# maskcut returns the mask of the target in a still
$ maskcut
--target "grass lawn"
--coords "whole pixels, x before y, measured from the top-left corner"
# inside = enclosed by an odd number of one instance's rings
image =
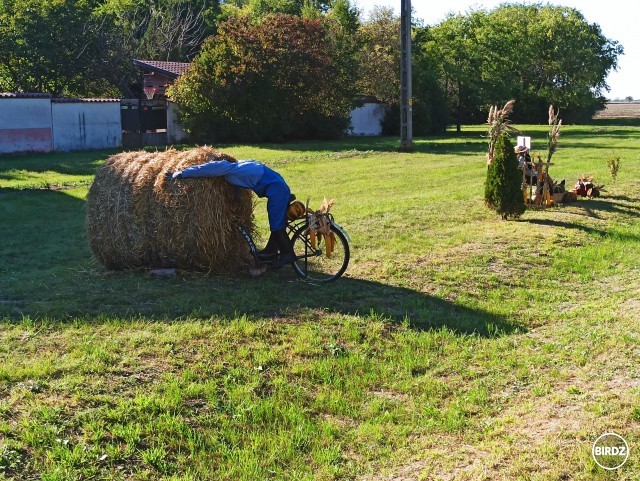
[[[413,153],[398,153],[396,138],[353,138],[335,142],[219,147],[233,156],[263,160],[284,175],[299,198],[319,206],[324,195],[335,198],[334,216],[352,237],[352,259],[344,278],[321,288],[300,281],[289,267],[255,280],[243,272],[220,278],[185,272],[170,278],[157,278],[144,271],[109,272],[92,259],[85,232],[85,196],[96,170],[111,152],[36,154],[0,157],[0,480],[361,480],[640,480],[640,127],[608,124],[564,127],[550,175],[572,186],[580,174],[589,174],[607,186],[603,196],[545,210],[528,210],[519,221],[503,221],[483,205],[486,145],[483,126],[469,126],[460,134],[416,139]],[[632,453],[624,466],[612,472],[600,468],[591,457],[592,442],[608,431],[624,436]],[[547,126],[519,126],[533,141],[533,152],[545,150]],[[607,158],[618,155],[622,163],[615,184],[608,173]],[[265,239],[267,224],[263,200],[256,207],[257,224]]]

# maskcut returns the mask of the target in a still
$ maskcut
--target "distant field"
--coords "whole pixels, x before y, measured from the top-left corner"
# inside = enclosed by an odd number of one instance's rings
[[[607,104],[604,110],[596,114],[593,118],[601,118],[605,119],[610,118],[640,118],[640,102],[612,102]]]

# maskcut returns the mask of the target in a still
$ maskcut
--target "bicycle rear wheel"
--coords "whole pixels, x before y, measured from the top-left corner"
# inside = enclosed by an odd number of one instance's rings
[[[326,283],[340,278],[347,268],[350,258],[350,249],[347,239],[341,231],[330,224],[335,240],[334,246],[330,258],[327,254],[325,239],[318,235],[316,241],[316,247],[312,246],[308,228],[304,225],[294,233],[292,240],[295,255],[297,259],[293,265],[295,271],[298,276],[309,281]]]

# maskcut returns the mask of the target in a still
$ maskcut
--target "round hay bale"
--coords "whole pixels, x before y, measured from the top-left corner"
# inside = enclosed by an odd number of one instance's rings
[[[245,189],[237,189],[222,178],[208,178],[188,179],[169,182],[165,180],[165,173],[220,159],[236,160],[231,157],[208,146],[185,151],[170,150],[152,153],[141,151],[121,153],[110,157],[97,174],[87,196],[87,230],[89,243],[95,258],[109,269],[120,269],[141,267],[158,268],[174,268],[224,273],[237,270],[244,265],[248,249],[245,241],[237,228],[239,224],[252,231],[254,226],[252,193]]]

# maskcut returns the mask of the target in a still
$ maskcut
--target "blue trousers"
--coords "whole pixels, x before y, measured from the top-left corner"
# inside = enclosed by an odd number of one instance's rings
[[[288,207],[291,192],[289,187],[281,175],[269,168],[265,166],[264,174],[254,191],[258,196],[267,198],[267,210],[270,228],[272,232],[284,229],[286,226],[286,211]]]

